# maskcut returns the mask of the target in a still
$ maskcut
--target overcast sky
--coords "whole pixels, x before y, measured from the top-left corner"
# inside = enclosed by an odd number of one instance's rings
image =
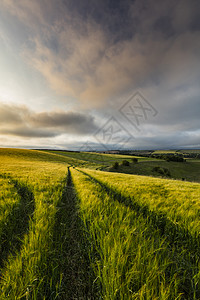
[[[0,14],[0,147],[49,148],[78,150],[115,149],[159,149],[182,148],[200,148],[200,5],[200,0],[134,0],[33,0],[0,0],[1,5]]]

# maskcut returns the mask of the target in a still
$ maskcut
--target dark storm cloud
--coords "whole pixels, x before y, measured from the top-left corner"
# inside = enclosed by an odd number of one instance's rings
[[[25,53],[29,63],[42,73],[52,88],[59,93],[76,97],[84,106],[107,106],[107,100],[112,97],[117,98],[119,94],[131,88],[145,87],[151,85],[159,88],[161,84],[170,85],[185,85],[193,75],[192,81],[199,72],[200,50],[199,52],[198,9],[200,2],[194,0],[171,1],[164,2],[156,0],[152,1],[89,1],[69,1],[59,2],[55,9],[55,16],[51,11],[54,7],[53,0],[48,7],[48,18],[44,12],[44,6],[38,4],[37,8],[44,17],[41,24],[44,29],[42,34],[35,29],[35,35],[33,39],[34,47],[26,49]],[[52,25],[49,24],[52,18]]]
[[[12,111],[11,109],[10,111],[9,106],[1,104],[0,105],[0,125],[3,124],[8,123],[14,125],[16,125],[21,124],[22,120],[20,114],[21,111],[20,110],[18,107],[13,107]]]
[[[48,112],[36,113],[23,106],[8,105],[0,103],[0,134],[5,135],[14,135],[24,137],[53,137],[58,136],[62,134],[70,134],[81,135],[88,134],[95,131],[97,128],[94,118],[88,115],[82,113],[72,112],[60,112],[56,111]]]
[[[199,128],[200,94],[199,84],[200,80],[200,1],[196,0],[162,0],[104,0],[100,1],[88,0],[48,0],[36,1],[19,0],[17,6],[14,0],[3,0],[3,8],[18,20],[21,35],[19,39],[22,46],[21,54],[28,64],[39,72],[44,77],[51,88],[59,95],[70,97],[76,101],[76,109],[84,110],[98,108],[98,114],[108,111],[108,101],[116,103],[127,91],[143,90],[147,98],[158,111],[156,118],[148,120],[146,129],[151,137],[138,137],[138,141],[142,146],[165,145],[166,138],[172,146],[176,141],[178,145],[187,144],[186,136],[191,143],[195,144],[199,137],[198,128]],[[37,131],[42,128],[56,135],[66,131],[77,134],[92,133],[96,130],[94,119],[90,116],[73,112],[63,112],[59,111],[40,113],[36,114],[27,110],[22,113],[13,107],[7,116],[9,120],[18,126],[26,121],[29,127],[33,127]],[[152,125],[157,130],[151,131]]]
[[[187,73],[192,67],[192,62],[200,62],[199,39],[199,18],[200,2],[196,0],[161,1],[157,0],[121,0],[117,1],[111,0],[96,1],[90,0],[83,1],[79,0],[37,1],[30,1],[20,0],[17,7],[13,0],[2,0],[10,12],[29,28],[29,40],[25,39],[23,53],[29,64],[38,70],[46,79],[49,84],[57,93],[72,96],[85,105],[94,106],[107,106],[107,100],[112,97],[116,97],[130,88],[144,88],[149,84],[159,87],[161,83],[166,82],[172,77],[177,78],[182,72],[179,65],[186,64]],[[181,79],[176,84],[185,84],[186,80]]]
[[[48,128],[58,128],[60,127],[69,131],[73,133],[85,134],[90,133],[97,129],[97,126],[95,125],[94,118],[89,115],[87,115],[75,112],[54,112],[46,113],[48,112],[44,112],[42,113],[35,114],[31,116],[30,117],[30,123],[37,127]]]
[[[115,41],[122,39],[126,39],[132,37],[136,29],[137,22],[133,24],[130,12],[130,6],[135,2],[128,0],[122,0],[114,1],[116,0],[98,1],[88,0],[84,1],[76,0],[77,1],[69,0],[63,1],[63,2],[67,10],[79,20],[80,24],[87,22],[85,21],[93,22],[99,25],[104,31],[111,38]]]
[[[25,138],[44,138],[55,137],[61,133],[51,132],[47,130],[46,131],[41,129],[34,129],[24,126],[23,127],[19,127],[14,129],[13,128],[7,129],[1,129],[0,127],[0,134],[2,135],[6,135],[17,136]]]
[[[172,0],[165,1],[155,0],[105,0],[99,1],[87,0],[83,1],[79,0],[64,0],[63,3],[66,8],[66,12],[68,11],[78,19],[80,26],[87,21],[92,21],[102,27],[106,34],[113,38],[113,41],[132,38],[136,33],[143,34],[162,33],[166,38],[176,34],[187,30],[191,31],[200,29],[199,11],[200,5],[198,0],[180,0],[176,1]]]

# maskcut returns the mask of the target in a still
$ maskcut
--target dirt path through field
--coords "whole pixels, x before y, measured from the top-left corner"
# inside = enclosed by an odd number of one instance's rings
[[[67,184],[63,194],[62,200],[59,206],[56,216],[54,235],[54,246],[57,250],[57,256],[59,267],[59,272],[62,273],[62,282],[58,299],[93,299],[91,271],[87,249],[88,247],[87,241],[84,235],[84,226],[79,215],[78,209],[78,205],[70,171],[70,168],[68,168]]]

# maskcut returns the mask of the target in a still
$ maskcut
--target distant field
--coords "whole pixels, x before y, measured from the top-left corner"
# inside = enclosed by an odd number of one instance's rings
[[[179,150],[155,150],[155,152],[154,150],[152,154],[173,154],[177,152]]]
[[[131,161],[132,156],[96,154],[79,153],[8,149],[0,149],[0,299],[103,299],[110,300],[127,299],[148,300],[200,299],[200,273],[199,264],[200,242],[200,184],[188,182],[150,177],[154,166],[167,167],[174,176],[187,176],[187,180],[198,179],[199,160],[189,160],[185,163],[177,163],[141,158],[135,165]],[[102,168],[111,168],[115,161],[119,162],[120,172],[134,171],[149,176],[142,176],[95,170]],[[131,163],[126,167],[120,164],[125,159]]]
[[[194,153],[198,154],[200,153],[200,149],[188,149],[190,150],[184,149],[186,150],[157,150],[153,151],[153,154],[165,154],[174,153],[172,154],[177,153],[189,153],[193,154]]]
[[[156,159],[150,158],[149,158],[137,156],[124,155],[110,154],[104,154],[89,152],[76,152],[58,151],[48,151],[49,153],[53,153],[57,155],[68,157],[70,157],[74,159],[86,162],[88,166],[90,164],[94,166],[110,166],[116,161],[120,163],[124,160],[127,160],[131,162],[132,158],[134,157],[138,158],[139,161],[154,160]]]
[[[200,149],[191,149],[189,150],[178,150],[178,152],[183,153],[195,153],[200,154]]]
[[[189,181],[200,182],[200,160],[198,160],[188,159],[186,163],[176,162],[169,162],[162,160],[156,159],[158,160],[150,161],[140,161],[138,164],[130,163],[130,166],[125,167],[127,166],[120,165],[118,169],[116,170],[113,168],[108,169],[113,172],[116,172],[129,174],[142,175],[158,177],[165,177],[165,176],[154,171],[153,168],[158,167],[169,169],[171,176],[167,178],[169,178],[181,180],[183,179]]]
[[[200,149],[193,149],[189,150],[185,149],[187,150],[157,150],[152,152],[152,154],[157,155],[161,155],[165,154],[163,155],[180,154],[178,155],[182,154],[182,155],[187,157],[189,155],[196,155],[200,154]]]

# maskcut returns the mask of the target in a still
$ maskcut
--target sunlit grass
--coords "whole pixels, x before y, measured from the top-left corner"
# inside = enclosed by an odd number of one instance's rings
[[[94,177],[126,198],[130,198],[134,202],[136,202],[143,206],[147,206],[151,210],[166,214],[172,221],[184,227],[193,233],[199,233],[200,229],[200,201],[199,203],[200,195],[200,184],[172,180],[162,179],[133,175],[121,174],[86,170],[86,172]]]
[[[200,194],[200,184],[141,176],[95,171],[97,164],[63,155],[39,151],[8,149],[0,149],[0,238],[1,242],[0,285],[0,299],[110,299],[166,300],[183,299],[194,300],[200,298],[199,282],[200,274],[198,265],[200,248],[199,236],[200,226],[200,206],[199,202]],[[67,166],[90,167],[78,170],[70,167],[72,179],[69,171],[67,178]]]
[[[103,299],[195,299],[198,289],[195,285],[198,281],[199,275],[197,257],[190,258],[190,253],[179,244],[176,248],[158,226],[155,226],[154,220],[149,216],[145,216],[127,205],[118,201],[109,190],[114,182],[118,190],[127,191],[122,188],[129,183],[131,188],[130,178],[124,175],[123,180],[119,181],[120,177],[105,173],[89,171],[90,176],[97,178],[110,184],[107,190],[90,177],[76,170],[72,170],[73,180],[80,202],[80,208],[86,228],[90,235],[91,253],[91,262],[94,268],[100,293]],[[146,184],[143,182],[144,185],[138,187],[137,191],[141,188],[145,188]],[[158,198],[162,196],[162,188],[159,196],[159,189],[157,193]],[[134,195],[134,190],[135,184],[131,190]]]
[[[24,235],[21,248],[15,255],[11,255],[1,271],[2,275],[1,286],[1,299],[20,299],[25,296],[31,299],[44,296],[50,292],[46,292],[46,282],[51,279],[46,277],[46,271],[50,262],[48,260],[52,250],[52,238],[57,204],[60,201],[65,183],[66,174],[67,172],[66,165],[62,163],[48,161],[48,157],[42,161],[39,152],[39,158],[37,161],[38,153],[21,150],[15,150],[13,156],[5,155],[1,164],[0,173],[26,186],[33,191],[35,209],[28,226],[29,230],[27,234]],[[22,152],[24,151],[26,155]],[[56,283],[51,284],[55,285]]]
[[[157,159],[152,158],[136,156],[125,155],[113,154],[109,154],[90,152],[77,152],[57,151],[48,151],[49,153],[53,153],[62,156],[75,159],[73,164],[80,166],[93,167],[106,166],[110,166],[115,162],[121,163],[125,159],[131,162],[133,157],[137,158],[140,161],[146,160],[153,161]],[[75,162],[76,159],[77,162]]]

